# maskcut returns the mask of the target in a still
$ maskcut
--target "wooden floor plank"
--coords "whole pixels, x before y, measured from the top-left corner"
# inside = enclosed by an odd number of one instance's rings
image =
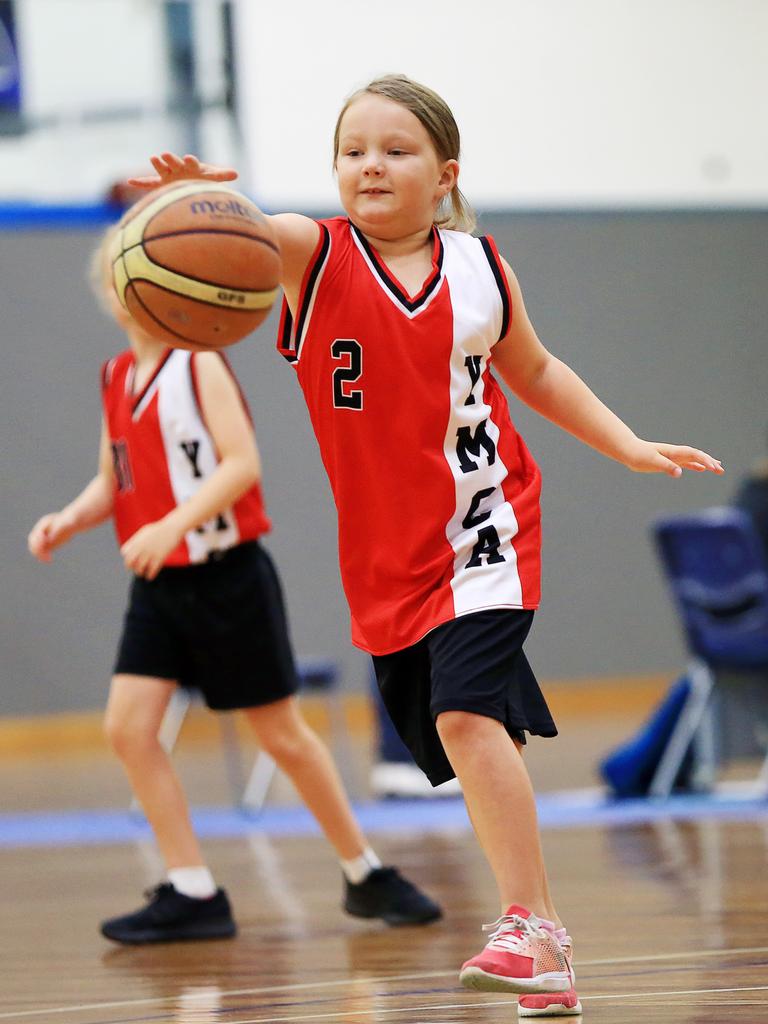
[[[0,1021],[76,1024],[214,1024],[305,1022],[442,1024],[514,1022],[517,1018],[514,998],[468,992],[457,985],[457,967],[482,946],[481,922],[496,916],[493,884],[470,833],[376,835],[376,848],[444,902],[447,918],[436,926],[394,930],[348,919],[340,911],[341,884],[337,865],[322,840],[253,837],[206,843],[213,869],[232,897],[241,932],[236,940],[222,942],[131,948],[110,945],[98,935],[98,920],[137,905],[140,888],[156,880],[153,848],[137,846],[8,850],[0,854],[4,881],[3,924],[0,934]],[[768,883],[765,877],[767,837],[765,823],[703,820],[619,828],[582,828],[545,832],[545,850],[558,905],[576,940],[578,981],[586,1019],[595,1022],[714,1022],[768,1020]]]

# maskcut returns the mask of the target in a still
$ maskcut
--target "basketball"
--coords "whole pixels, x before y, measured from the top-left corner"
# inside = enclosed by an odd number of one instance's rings
[[[131,207],[120,221],[109,249],[112,279],[119,300],[140,327],[150,335],[175,347],[216,349],[233,344],[252,332],[266,318],[276,297],[281,268],[279,248],[267,219],[249,199],[223,184],[198,181],[180,183],[158,189]]]

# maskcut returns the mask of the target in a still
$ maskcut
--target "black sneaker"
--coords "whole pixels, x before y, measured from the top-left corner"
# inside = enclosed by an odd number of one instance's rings
[[[172,884],[164,883],[146,893],[148,904],[136,912],[104,921],[100,927],[101,933],[109,939],[126,944],[134,944],[227,938],[235,935],[236,929],[227,895],[223,889],[218,889],[214,896],[206,899],[191,898],[176,891]]]
[[[364,918],[380,918],[392,926],[429,923],[442,917],[442,909],[391,866],[373,869],[363,882],[355,885],[345,878],[344,910],[351,915]]]

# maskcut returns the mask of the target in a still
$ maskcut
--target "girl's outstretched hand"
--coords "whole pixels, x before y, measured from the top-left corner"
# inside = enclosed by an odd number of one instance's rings
[[[150,156],[150,161],[157,174],[148,176],[128,178],[128,183],[135,187],[147,190],[185,180],[231,181],[239,177],[234,169],[217,166],[200,162],[196,156],[189,154],[181,157],[169,152],[165,152],[158,156]]]
[[[656,472],[665,473],[673,477],[680,477],[684,468],[697,472],[711,471],[719,475],[723,474],[724,470],[719,460],[700,450],[690,447],[663,443],[638,440],[625,464],[635,472],[651,473]]]
[[[53,512],[42,517],[33,527],[28,536],[28,549],[40,562],[52,562],[52,551],[69,540],[75,531],[75,526],[70,517],[64,512]]]

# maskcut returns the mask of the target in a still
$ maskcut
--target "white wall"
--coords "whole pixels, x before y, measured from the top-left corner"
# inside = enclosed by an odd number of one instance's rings
[[[411,0],[389,0],[379,5],[358,0],[299,0],[267,5],[257,0],[234,0],[247,153],[241,160],[234,126],[220,113],[205,117],[200,149],[209,160],[240,163],[245,190],[253,191],[267,208],[322,209],[336,204],[329,145],[337,112],[346,94],[381,72],[403,71],[437,88],[453,107],[464,137],[463,185],[480,208],[675,205],[765,206],[768,202],[768,2],[761,0],[443,0],[439,6]],[[163,113],[168,87],[161,0],[17,0],[24,112],[34,121],[63,118],[54,129],[0,140],[0,198],[97,199],[114,179],[147,167],[146,156],[163,148],[186,148],[180,125]],[[216,96],[221,68],[212,45],[219,0],[194,0],[203,96]],[[82,121],[82,112],[122,106],[143,107],[146,117],[107,124]]]
[[[17,137],[0,137],[0,200],[16,199],[59,200],[99,200],[114,181],[134,173],[149,172],[148,155],[164,149],[185,149],[185,137],[177,121],[165,112],[169,88],[162,0],[16,0],[17,32],[22,79],[22,107],[34,130]],[[197,0],[195,15],[200,38],[199,63],[205,78],[201,92],[206,100],[221,94],[221,73],[215,32],[218,0]],[[231,161],[235,154],[233,130],[225,114],[214,110],[204,117],[204,145],[221,161]],[[88,114],[131,108],[143,112],[142,117],[92,121]]]
[[[345,96],[378,74],[397,70],[431,85],[450,103],[462,131],[464,192],[479,207],[503,208],[511,206],[764,205],[768,202],[768,137],[765,112],[768,95],[768,4],[763,0],[492,0],[444,0],[438,5],[401,0],[365,5],[356,0],[293,0],[266,8],[253,0],[237,0],[241,77],[251,189],[268,209],[326,208],[337,203],[330,167],[332,129]]]
[[[163,99],[166,80],[164,63],[163,14],[161,6],[154,2],[130,0],[17,0],[18,39],[23,77],[23,99],[25,111],[33,118],[68,111],[77,112],[85,105],[98,109],[121,104],[151,105]]]

